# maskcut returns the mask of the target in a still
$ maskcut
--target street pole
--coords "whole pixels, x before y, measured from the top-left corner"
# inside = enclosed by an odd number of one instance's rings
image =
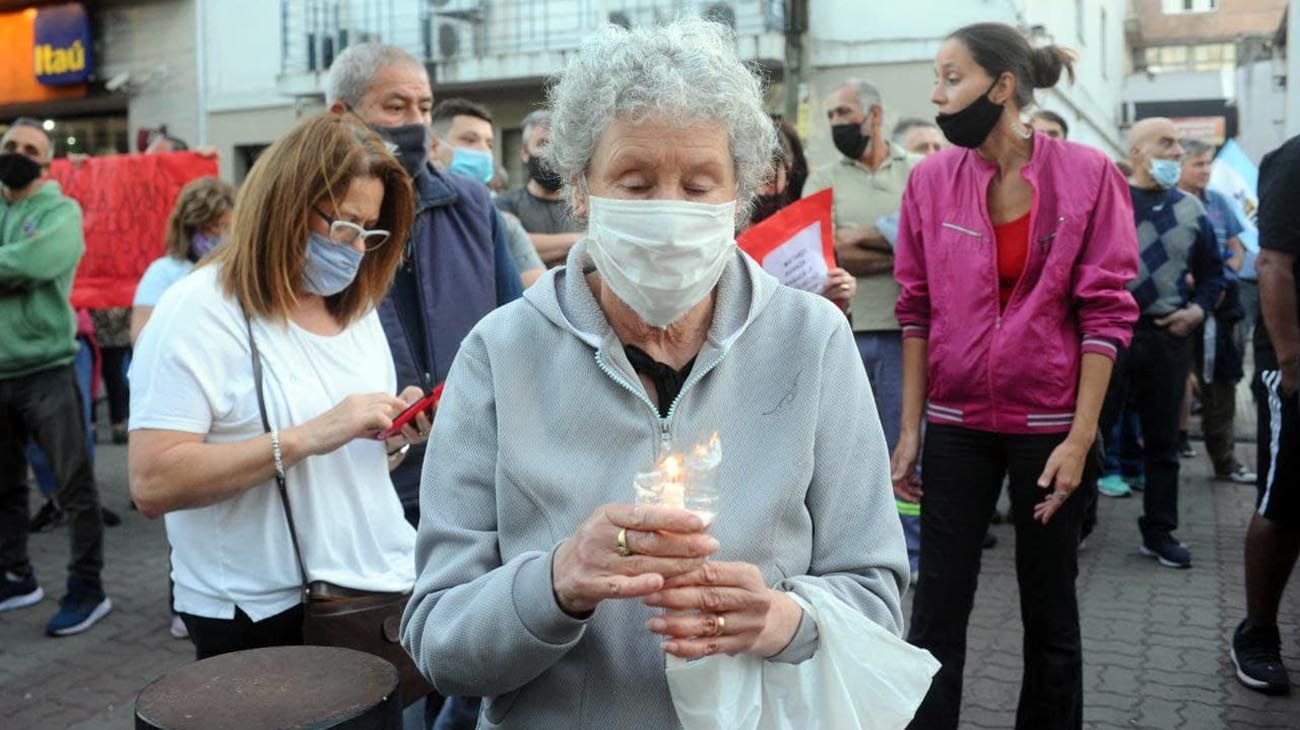
[[[1285,126],[1287,139],[1300,133],[1300,0],[1290,0],[1287,15],[1286,44],[1286,103]]]
[[[785,41],[784,92],[783,117],[792,124],[796,124],[805,70],[805,55],[803,45],[803,35],[807,26],[807,10],[808,0],[785,0],[786,14]]]

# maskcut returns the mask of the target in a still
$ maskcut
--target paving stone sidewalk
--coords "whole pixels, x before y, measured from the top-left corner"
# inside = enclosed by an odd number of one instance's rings
[[[1188,571],[1168,570],[1137,554],[1139,499],[1101,499],[1099,526],[1082,554],[1079,582],[1085,652],[1085,726],[1091,730],[1129,728],[1206,730],[1245,729],[1295,730],[1300,727],[1300,692],[1288,698],[1269,698],[1243,689],[1233,677],[1225,643],[1242,614],[1242,542],[1253,499],[1253,487],[1211,483],[1204,456],[1185,462],[1179,535],[1193,551],[1195,567]],[[161,521],[151,521],[126,509],[125,447],[97,446],[97,473],[105,504],[123,514],[124,525],[108,529],[105,580],[115,605],[113,613],[88,633],[64,639],[46,639],[41,632],[62,593],[68,540],[64,530],[32,536],[31,549],[40,579],[50,597],[34,608],[0,614],[0,728],[16,730],[55,728],[131,728],[135,693],[156,677],[191,660],[193,648],[168,636],[166,543]],[[1018,600],[1012,562],[1014,546],[1010,526],[993,527],[1001,543],[986,553],[980,589],[972,618],[963,728],[1012,728],[1021,675]],[[1300,673],[1300,583],[1296,577],[1284,603],[1282,625],[1285,658],[1295,677]],[[1241,444],[1241,456],[1253,463],[1252,445]]]

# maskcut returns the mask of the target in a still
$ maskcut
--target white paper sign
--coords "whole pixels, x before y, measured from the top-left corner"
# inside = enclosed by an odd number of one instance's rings
[[[824,255],[821,235],[820,222],[814,222],[799,231],[787,241],[770,252],[762,261],[762,268],[777,278],[782,284],[795,288],[819,294],[824,290],[829,273]]]

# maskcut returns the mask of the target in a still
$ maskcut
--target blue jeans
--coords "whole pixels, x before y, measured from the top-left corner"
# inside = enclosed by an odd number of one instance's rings
[[[481,702],[480,698],[456,697],[448,697],[444,703],[433,726],[433,730],[474,730],[477,724]]]
[[[1143,476],[1143,450],[1140,417],[1131,400],[1124,408],[1116,423],[1109,433],[1103,433],[1103,439],[1105,458],[1104,475],[1109,476],[1118,474],[1131,479]]]
[[[901,333],[896,331],[878,331],[874,332],[855,332],[855,340],[872,388],[874,398],[887,445],[891,456],[898,440],[901,417],[902,377],[902,346]],[[900,521],[903,527],[908,551],[911,571],[915,573],[919,571],[920,544],[920,527],[919,508],[900,506]]]

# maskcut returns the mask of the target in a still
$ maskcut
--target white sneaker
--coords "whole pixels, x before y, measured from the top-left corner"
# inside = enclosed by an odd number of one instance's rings
[[[174,639],[189,639],[189,633],[185,624],[178,614],[172,614],[169,632]]]

